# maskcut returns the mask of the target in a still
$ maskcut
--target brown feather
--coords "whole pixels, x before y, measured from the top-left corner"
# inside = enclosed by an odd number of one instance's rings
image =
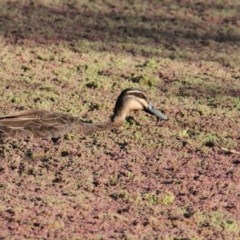
[[[52,112],[43,110],[29,110],[21,111],[0,117],[0,138],[22,138],[34,136],[34,137],[49,138],[58,138],[63,136],[70,132],[74,132],[82,134],[91,134],[95,132],[120,127],[128,113],[133,110],[141,110],[147,107],[149,103],[148,102],[145,94],[139,90],[135,89],[125,89],[119,96],[117,100],[115,105],[113,117],[108,121],[102,123],[90,124],[82,122],[79,118],[74,117],[67,114],[59,113]]]
[[[45,138],[50,138],[48,137],[55,138],[60,137],[66,134],[72,130],[72,125],[76,122],[77,118],[75,118],[66,114],[56,113],[51,112],[42,110],[29,110],[25,111],[22,111],[4,116],[0,118],[0,133],[9,137],[13,137],[24,136],[33,136]]]

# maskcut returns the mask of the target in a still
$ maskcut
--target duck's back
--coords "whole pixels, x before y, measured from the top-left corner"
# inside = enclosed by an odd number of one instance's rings
[[[26,137],[33,136],[45,138],[57,138],[62,136],[71,131],[73,124],[77,119],[73,117],[66,114],[56,113],[48,111],[42,110],[25,110],[27,111],[22,111],[0,117],[0,134],[4,137],[11,137],[15,138],[20,137]]]

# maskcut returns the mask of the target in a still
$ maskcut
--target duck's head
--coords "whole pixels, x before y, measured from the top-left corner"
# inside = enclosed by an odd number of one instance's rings
[[[141,90],[133,88],[128,88],[124,90],[123,90],[119,96],[116,102],[114,110],[113,119],[111,119],[115,122],[120,122],[124,121],[124,120],[130,111],[142,110],[150,114],[155,116],[160,120],[167,120],[168,118],[160,111],[154,108],[151,103],[148,99],[147,97]]]

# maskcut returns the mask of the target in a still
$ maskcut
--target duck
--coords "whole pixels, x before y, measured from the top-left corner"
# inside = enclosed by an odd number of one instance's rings
[[[84,135],[88,135],[98,131],[120,128],[123,125],[124,121],[131,111],[137,111],[142,110],[149,114],[156,116],[158,120],[166,120],[168,119],[161,111],[156,109],[148,99],[144,92],[135,88],[127,88],[121,92],[117,99],[114,107],[112,116],[106,121],[98,123],[89,123],[83,122],[80,118],[72,116],[68,114],[55,112],[44,110],[24,110],[20,111],[0,117],[0,139],[11,139],[35,137],[46,139],[51,139],[55,141],[63,137],[69,133],[75,133]]]

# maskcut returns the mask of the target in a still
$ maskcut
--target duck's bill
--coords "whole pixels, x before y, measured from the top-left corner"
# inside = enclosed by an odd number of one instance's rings
[[[168,118],[160,111],[156,109],[150,104],[149,105],[146,109],[145,107],[145,112],[146,112],[157,117],[158,119],[163,120],[167,120]]]

